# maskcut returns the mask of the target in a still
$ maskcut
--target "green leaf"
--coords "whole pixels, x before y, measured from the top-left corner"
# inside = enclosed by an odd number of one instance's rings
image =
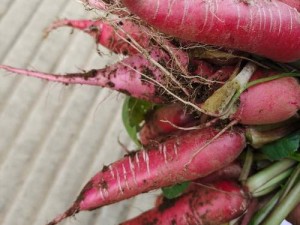
[[[289,156],[289,158],[294,160],[300,162],[300,153],[296,153],[298,152],[294,153],[293,154]]]
[[[131,139],[140,147],[140,143],[138,139],[137,134],[139,131],[141,127],[141,123],[144,119],[146,114],[149,110],[154,108],[155,105],[146,101],[133,98],[134,97],[127,97],[124,102],[123,107],[122,115],[123,123]]]
[[[174,186],[162,188],[163,194],[166,198],[171,199],[178,197],[187,189],[190,183],[191,182],[185,182],[183,183],[174,185]]]
[[[300,131],[298,131],[294,133],[262,147],[262,152],[267,155],[269,159],[273,160],[277,160],[289,157],[294,158],[292,157],[297,158],[297,156],[299,160],[299,154],[297,154],[297,150],[299,149],[300,141]]]

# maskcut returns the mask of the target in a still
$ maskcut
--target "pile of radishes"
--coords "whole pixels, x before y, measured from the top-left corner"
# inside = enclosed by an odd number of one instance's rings
[[[58,75],[20,69],[4,65],[0,68],[16,73],[67,84],[87,84],[110,88],[128,95],[123,108],[123,120],[129,134],[141,150],[130,152],[118,161],[106,166],[87,183],[71,207],[47,225],[53,225],[83,210],[92,210],[162,187],[164,195],[159,197],[154,208],[131,220],[121,223],[125,225],[141,225],[256,224],[272,225],[279,224],[286,218],[294,224],[300,224],[300,155],[299,151],[300,135],[299,111],[300,107],[299,63],[300,57],[300,2],[296,0],[102,0],[83,0],[87,8],[105,12],[102,17],[92,20],[59,20],[48,27],[47,32],[62,26],[69,26],[83,31],[93,36],[97,42],[115,53],[124,55],[124,59],[112,66],[97,70],[74,74]]]

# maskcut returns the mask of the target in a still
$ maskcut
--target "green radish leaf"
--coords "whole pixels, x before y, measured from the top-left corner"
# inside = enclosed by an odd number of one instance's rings
[[[289,158],[297,161],[300,162],[300,153],[296,152],[294,153],[293,154],[289,156]]]
[[[278,160],[283,158],[292,157],[299,157],[299,155],[297,152],[298,148],[299,150],[300,140],[300,131],[298,131],[294,133],[278,140],[266,145],[261,148],[262,152],[267,155],[269,159],[274,160]]]
[[[183,183],[174,185],[174,186],[162,188],[163,194],[166,198],[171,199],[178,197],[187,189],[190,183],[191,182],[185,182]]]
[[[146,101],[133,98],[134,97],[127,97],[124,102],[123,106],[122,115],[123,123],[128,134],[133,141],[139,146],[141,145],[138,139],[137,134],[141,128],[141,124],[144,119],[146,114],[149,110],[154,108],[155,105]]]

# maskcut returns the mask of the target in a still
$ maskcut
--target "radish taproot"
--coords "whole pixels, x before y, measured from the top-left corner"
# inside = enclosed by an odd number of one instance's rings
[[[96,69],[87,72],[62,75],[56,75],[32,71],[14,68],[9,66],[0,65],[0,69],[4,69],[18,74],[22,74],[47,80],[67,84],[81,84],[98,86],[110,88],[134,97],[148,100],[152,102],[161,102],[163,96],[160,92],[158,87],[148,78],[153,79],[158,82],[163,82],[163,73],[140,54],[135,55],[127,58],[122,61],[104,69],[94,70]],[[157,61],[166,65],[170,59],[168,55],[159,49],[150,51],[151,56]]]
[[[115,53],[126,55],[132,55],[138,53],[138,50],[132,46],[131,41],[127,36],[128,35],[139,43],[142,47],[147,49],[151,47],[151,40],[150,36],[143,31],[142,27],[135,24],[129,21],[123,20],[119,20],[111,21],[111,23],[115,23],[115,27],[114,27],[106,21],[100,20],[77,20],[63,19],[53,22],[46,30],[46,34],[60,27],[67,26],[72,28],[81,30],[89,34],[95,38],[96,42],[102,45],[110,50]]]
[[[51,221],[48,225],[55,225],[65,218],[84,210],[92,210],[99,207],[117,202],[154,189],[164,187],[205,176],[229,164],[237,158],[245,146],[245,140],[244,133],[240,130],[233,129],[216,137],[219,131],[212,128],[209,128],[187,133],[181,136],[175,137],[159,145],[156,149],[144,150],[133,153],[126,156],[122,159],[108,166],[106,166],[89,181],[82,190],[74,204],[63,214]]]
[[[128,221],[122,223],[119,225],[144,225],[148,224],[159,225],[170,225],[174,224],[179,225],[188,225],[186,224],[194,225],[198,224],[211,225],[219,225],[230,221],[242,215],[245,211],[249,203],[249,200],[241,187],[233,181],[222,181],[206,186],[198,186],[194,191],[186,193],[178,198],[170,200],[166,200],[160,205]]]
[[[167,34],[187,40],[213,45],[240,50],[259,55],[281,62],[292,62],[300,59],[300,14],[296,9],[284,3],[277,0],[268,1],[254,0],[239,1],[231,0],[218,0],[214,1],[210,0],[205,1],[201,0],[178,0],[174,1],[170,0],[163,1],[153,0],[122,0],[123,4],[132,12],[137,15],[143,20]]]

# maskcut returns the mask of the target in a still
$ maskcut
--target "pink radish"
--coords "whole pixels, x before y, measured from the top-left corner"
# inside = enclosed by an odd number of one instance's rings
[[[237,120],[241,123],[251,125],[268,124],[277,123],[288,119],[297,113],[300,108],[300,86],[298,80],[291,77],[287,77],[259,84],[251,87],[240,95],[240,103],[237,112],[231,117]]]
[[[127,55],[132,55],[139,52],[132,46],[131,41],[126,35],[129,35],[140,44],[143,48],[147,48],[147,49],[151,47],[151,39],[148,34],[144,32],[142,27],[135,24],[131,22],[124,20],[114,21],[114,24],[122,30],[118,30],[108,23],[101,20],[78,20],[62,19],[64,20],[59,20],[50,25],[46,31],[46,34],[53,30],[63,26],[68,26],[77,29],[81,30],[93,36],[96,40],[96,42],[102,45],[112,51],[116,53]]]
[[[276,61],[287,62],[291,62],[300,59],[300,16],[298,11],[294,8],[278,0],[267,1],[255,0],[238,1],[232,0],[209,0],[205,1],[201,0],[178,0],[174,1],[170,0],[163,1],[155,0],[122,0],[123,4],[132,12],[139,16],[142,19],[167,34],[187,40],[213,45],[240,50],[267,57]]]
[[[66,212],[47,224],[52,225],[56,224],[65,218],[84,210],[92,210],[99,207],[117,202],[134,196],[138,194],[162,187],[164,187],[205,176],[227,165],[235,160],[245,146],[245,140],[244,135],[241,131],[235,130],[223,133],[222,135],[214,139],[213,138],[217,135],[219,131],[212,128],[205,129],[187,133],[181,136],[168,140],[164,143],[160,144],[157,149],[153,149],[146,151],[139,151],[126,156],[122,159],[110,165],[105,167],[98,173],[87,183],[74,203]]]
[[[166,200],[160,205],[128,221],[122,223],[119,225],[144,225],[148,224],[159,225],[188,225],[186,224],[195,225],[199,224],[208,225],[219,225],[230,221],[242,215],[247,208],[249,202],[242,188],[232,181],[221,181],[212,185],[204,186],[198,186],[194,191],[189,192],[178,198],[173,200]]]
[[[241,165],[237,162],[234,162],[204,177],[191,181],[191,182],[185,193],[191,191],[195,188],[199,188],[199,184],[202,185],[207,185],[213,183],[220,182],[226,180],[233,180],[237,181],[242,171]],[[163,203],[163,200],[166,198],[162,195],[159,195],[155,201],[155,205],[156,207]]]
[[[136,54],[123,60],[123,61],[112,66],[97,70],[92,70],[88,72],[75,74],[57,75],[43,73],[20,69],[15,68],[3,65],[0,65],[0,69],[4,69],[16,73],[44,79],[46,80],[68,84],[81,84],[92,85],[110,88],[138,98],[149,100],[153,102],[161,102],[163,96],[159,94],[160,90],[153,82],[148,79],[151,78],[157,81],[162,81],[163,73],[140,54]],[[167,54],[160,50],[156,49],[149,52],[153,58],[161,63],[167,64],[170,59]],[[149,77],[144,77],[143,74]]]
[[[222,180],[238,180],[239,177],[242,171],[241,165],[237,162],[233,162],[227,166],[205,177],[200,178],[194,181],[196,183],[202,183],[206,184],[209,183],[218,182]]]
[[[146,121],[141,130],[139,134],[140,136],[140,140],[143,145],[147,145],[152,140],[162,135],[171,133],[177,130],[177,126],[184,126],[188,123],[194,120],[194,115],[186,111],[182,105],[174,103],[170,105],[164,106],[156,110],[150,115],[146,116]]]

